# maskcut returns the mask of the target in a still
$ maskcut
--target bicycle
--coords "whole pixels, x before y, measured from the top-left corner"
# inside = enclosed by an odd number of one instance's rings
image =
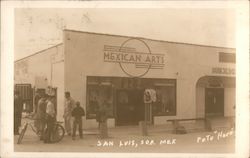
[[[52,143],[55,143],[61,141],[63,139],[65,132],[64,127],[60,124],[64,122],[57,121],[54,123],[52,135],[50,139]],[[37,136],[41,137],[41,133],[34,128],[31,122],[25,122],[23,126],[17,142],[17,144],[21,144],[21,142],[23,138],[28,127],[29,126],[30,126],[32,130]],[[29,119],[34,121],[39,119],[35,119],[31,117],[27,117]],[[46,132],[46,129],[45,130]]]

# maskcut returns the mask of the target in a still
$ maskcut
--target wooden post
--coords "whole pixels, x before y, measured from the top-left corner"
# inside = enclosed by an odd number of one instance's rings
[[[143,136],[147,136],[148,134],[147,128],[148,116],[148,105],[150,104],[146,103],[143,105],[145,105],[144,116],[144,121],[140,121],[139,123],[142,133]]]
[[[146,121],[140,121],[139,123],[141,130],[143,136],[148,136],[147,128],[147,124]]]
[[[149,106],[148,110],[149,108],[149,118],[148,121],[149,119],[149,124],[152,124],[152,103],[150,103]]]
[[[145,120],[146,124],[148,120],[148,105],[149,104],[145,103]]]

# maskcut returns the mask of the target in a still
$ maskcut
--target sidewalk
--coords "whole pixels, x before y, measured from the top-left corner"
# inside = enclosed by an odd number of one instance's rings
[[[19,136],[15,136],[15,141],[14,150],[20,152],[90,152],[133,152],[137,153],[146,152],[150,153],[154,152],[159,153],[234,153],[235,134],[233,129],[222,127],[216,127],[213,131],[209,132],[204,131],[202,126],[195,126],[196,128],[191,127],[195,124],[191,124],[187,125],[188,133],[182,135],[172,134],[172,128],[171,124],[161,125],[149,126],[148,129],[149,136],[141,136],[141,130],[139,126],[124,126],[120,127],[110,128],[108,132],[110,137],[106,139],[100,139],[98,133],[97,129],[84,130],[84,138],[80,140],[78,136],[74,141],[70,136],[65,136],[61,142],[54,144],[45,144],[39,140],[39,138],[33,132],[29,127],[23,139],[22,144],[16,144],[18,137]]]

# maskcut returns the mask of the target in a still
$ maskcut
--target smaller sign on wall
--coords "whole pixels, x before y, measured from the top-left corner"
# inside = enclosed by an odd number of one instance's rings
[[[222,74],[231,75],[235,75],[235,69],[233,68],[227,68],[216,67],[212,68],[212,73],[215,74]]]

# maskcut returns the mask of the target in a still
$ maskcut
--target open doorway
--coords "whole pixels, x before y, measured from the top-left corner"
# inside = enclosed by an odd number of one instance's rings
[[[215,76],[203,76],[197,81],[196,88],[196,116],[199,117],[213,116],[226,117],[230,117],[235,116],[235,109],[234,111],[235,103],[235,77]]]
[[[224,88],[206,88],[205,91],[205,115],[208,116],[224,116]]]
[[[116,110],[117,116],[116,121],[116,125],[138,125],[139,121],[143,120],[144,119],[144,115],[143,96],[143,90],[133,89],[127,90],[129,89],[119,89],[121,90],[117,90],[117,112]]]

